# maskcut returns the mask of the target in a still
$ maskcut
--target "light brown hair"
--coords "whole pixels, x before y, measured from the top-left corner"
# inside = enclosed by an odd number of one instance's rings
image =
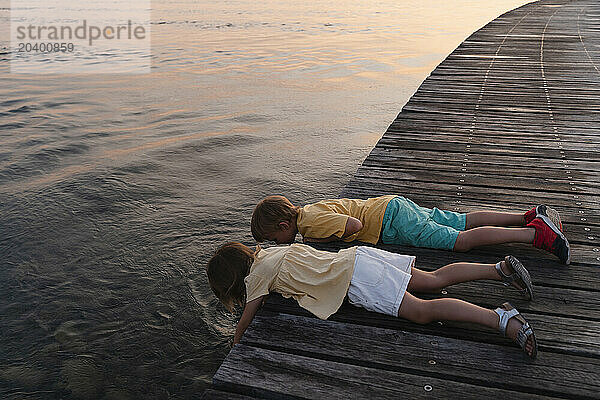
[[[278,224],[283,221],[290,221],[298,216],[300,207],[293,205],[286,197],[278,195],[272,195],[264,198],[257,204],[253,212],[251,222],[251,231],[254,238],[257,242],[262,242],[266,240],[266,236],[274,232],[278,229]]]
[[[216,296],[231,313],[236,305],[245,306],[246,292],[244,278],[248,275],[256,253],[246,246],[238,242],[229,242],[220,247],[209,261],[207,267],[207,274],[210,287]]]

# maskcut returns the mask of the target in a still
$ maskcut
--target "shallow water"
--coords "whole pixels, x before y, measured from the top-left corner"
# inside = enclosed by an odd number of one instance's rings
[[[264,195],[281,193],[299,204],[337,195],[425,76],[469,34],[503,12],[525,3],[521,1],[316,1],[299,3],[286,1],[227,1],[218,3],[184,1],[154,2],[152,17],[153,73],[145,75],[88,75],[42,76],[9,74],[7,59],[0,59],[0,317],[0,398],[189,398],[204,389],[226,354],[237,320],[219,305],[206,284],[204,265],[214,248],[225,241],[238,240],[252,244],[248,223],[253,205]],[[9,2],[0,1],[0,40],[4,37]]]

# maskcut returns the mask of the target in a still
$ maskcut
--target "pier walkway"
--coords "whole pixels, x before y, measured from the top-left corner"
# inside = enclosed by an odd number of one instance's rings
[[[536,296],[533,302],[522,301],[517,293],[492,281],[456,285],[433,297],[454,296],[490,308],[510,300],[534,326],[540,349],[537,360],[530,362],[518,347],[492,330],[455,323],[438,322],[422,326],[404,320],[371,313],[345,303],[328,321],[320,320],[278,295],[271,295],[240,343],[233,348],[214,377],[212,386],[203,394],[206,399],[275,398],[279,399],[472,398],[523,399],[545,398],[600,399],[600,150],[600,2],[587,0],[545,0],[531,3],[500,16],[470,36],[431,73],[396,118],[343,191],[342,196],[366,198],[385,194],[402,194],[420,204],[465,212],[482,208],[524,211],[541,202],[558,208],[573,251],[571,266],[561,265],[550,255],[521,244],[483,247],[463,254],[398,246],[380,246],[389,250],[417,255],[417,265],[428,271],[458,260],[495,263],[509,253],[518,256],[532,273]]]

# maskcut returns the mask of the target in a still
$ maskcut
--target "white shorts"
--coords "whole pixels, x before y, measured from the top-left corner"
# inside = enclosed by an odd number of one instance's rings
[[[416,257],[394,253],[371,247],[359,246],[356,251],[354,270],[348,292],[348,299],[351,304],[362,307],[370,311],[396,316],[411,277],[411,268],[414,264]]]

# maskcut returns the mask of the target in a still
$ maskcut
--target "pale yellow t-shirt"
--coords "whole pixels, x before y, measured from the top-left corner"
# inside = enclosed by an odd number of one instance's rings
[[[292,297],[303,307],[321,319],[326,319],[339,309],[347,293],[353,273],[356,247],[341,250],[337,253],[318,250],[303,244],[291,244],[293,245],[262,249],[255,255],[255,259],[245,280],[246,292],[246,303],[272,292],[277,292],[287,298]]]
[[[345,230],[346,223],[349,216],[359,219],[364,226],[360,231],[343,239],[347,242],[357,240],[374,244],[378,242],[386,208],[389,202],[396,195],[387,195],[364,200],[358,199],[331,199],[322,201],[302,207],[298,214],[297,223],[298,230],[303,237],[320,238],[326,238],[334,235],[341,238]]]

